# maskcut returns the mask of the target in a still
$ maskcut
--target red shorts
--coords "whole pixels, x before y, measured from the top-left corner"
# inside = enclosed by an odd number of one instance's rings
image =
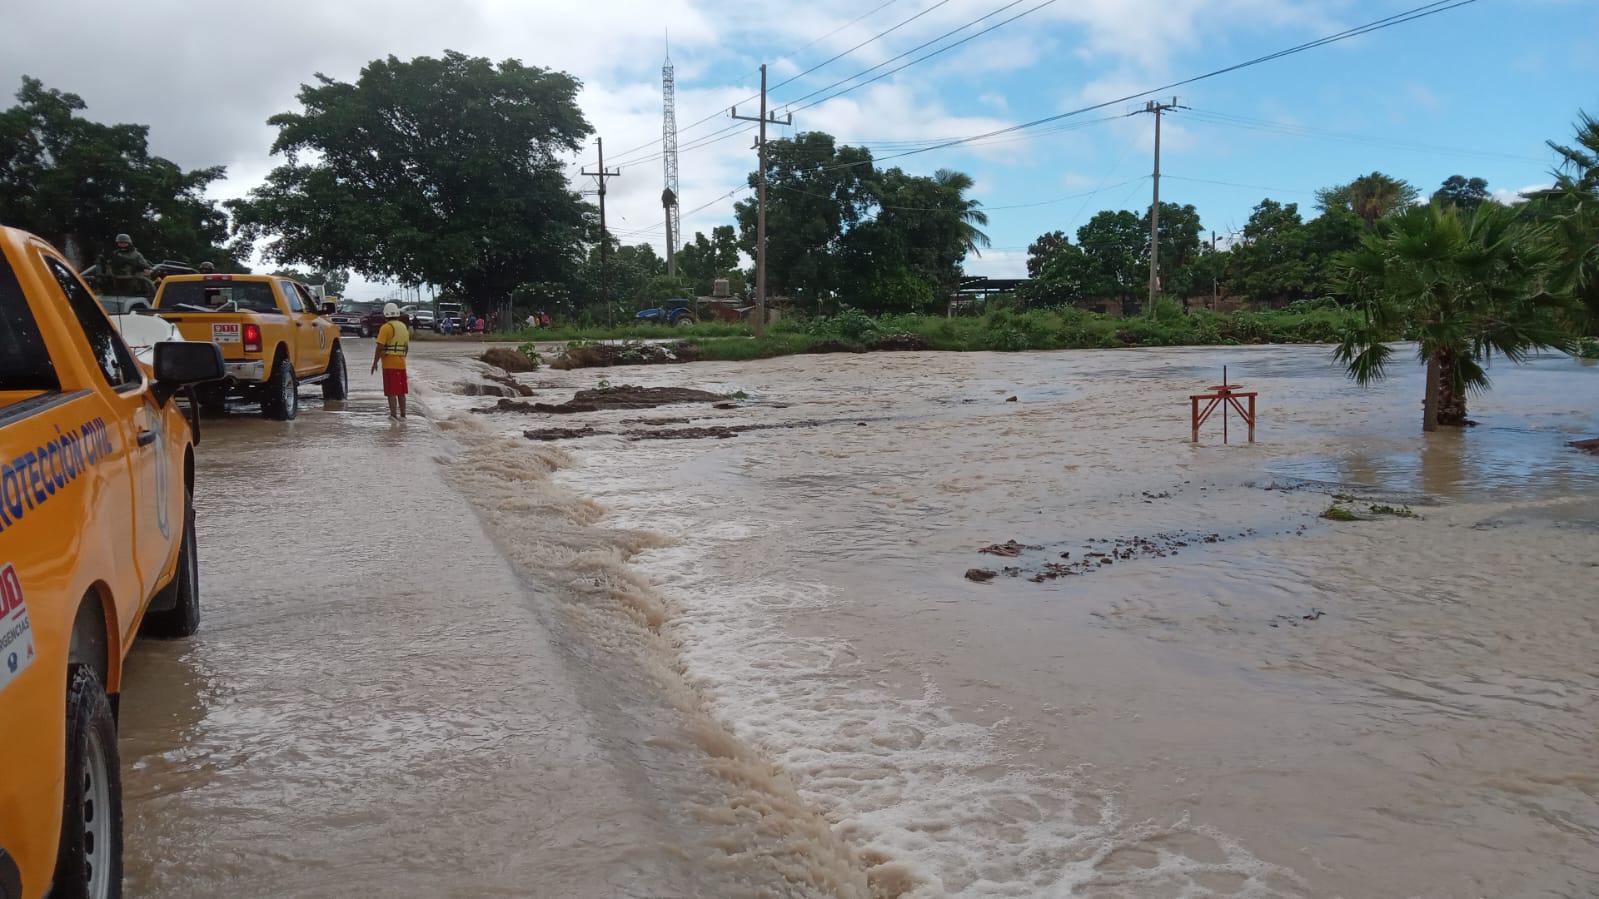
[[[382,368],[383,391],[385,396],[405,396],[408,392],[407,370],[402,368]]]

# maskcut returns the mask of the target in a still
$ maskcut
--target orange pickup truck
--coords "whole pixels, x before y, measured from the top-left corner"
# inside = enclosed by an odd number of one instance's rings
[[[121,799],[115,716],[125,660],[139,633],[181,637],[195,632],[199,621],[198,566],[192,500],[195,434],[173,396],[187,386],[223,376],[222,358],[213,344],[166,340],[153,344],[149,368],[137,361],[85,284],[52,246],[23,232],[0,226],[0,898],[113,897],[121,895]]]
[[[348,370],[339,339],[339,327],[331,321],[332,303],[320,305],[308,287],[275,275],[173,275],[162,280],[153,305],[160,317],[176,325],[186,340],[210,342],[220,347],[226,362],[227,375],[222,382],[199,390],[201,406],[211,412],[220,411],[230,396],[260,403],[263,416],[273,420],[291,420],[297,413],[299,385],[319,382],[325,399],[343,400],[348,392]]]

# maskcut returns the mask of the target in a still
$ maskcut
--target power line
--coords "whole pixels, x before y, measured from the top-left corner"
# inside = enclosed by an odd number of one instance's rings
[[[1053,3],[1057,0],[1047,0],[1021,13],[918,58],[816,101],[800,107],[794,105],[840,85],[859,78],[873,71],[916,52],[1020,4],[1023,0],[1012,1],[978,18],[963,24],[896,56],[784,104],[784,108],[792,112],[801,111],[865,86],[983,35]]]
[[[828,65],[876,41],[947,4],[951,0],[939,0],[930,6],[860,43],[773,86],[769,90],[775,91]]]
[[[1416,20],[1474,3],[1479,0],[1440,0],[1349,29],[1242,62],[1113,99],[1080,107],[1072,110],[968,137],[949,141],[880,158],[876,162],[971,143],[988,138],[1029,129],[1118,105],[1233,72],[1351,38]],[[830,168],[846,167],[862,163],[844,163]]]
[[[1313,195],[1315,191],[1308,191],[1301,189],[1286,188],[1239,183],[1217,180],[1196,178],[1167,174],[1163,174],[1164,178],[1188,182],[1217,185],[1256,190],[1263,190],[1275,193],[1293,193]]]
[[[810,47],[827,39],[875,14],[900,0],[888,0],[882,3],[852,20],[812,40],[788,54],[792,56],[802,52]]]
[[[1542,163],[1546,161],[1540,158],[1472,149],[1405,141],[1399,141],[1367,135],[1323,129],[1293,123],[1275,122],[1207,110],[1193,110],[1187,118],[1209,124],[1305,138],[1317,138],[1436,154],[1443,154],[1490,159]]]
[[[775,90],[814,72],[851,53],[876,41],[945,5],[952,0],[938,0],[938,2],[878,33],[845,51],[775,85],[770,90]],[[898,0],[891,0],[883,4],[786,55],[792,56],[822,40],[839,32]],[[679,133],[687,131],[719,117],[722,113],[718,111],[684,126]],[[640,150],[654,145],[653,140],[616,155],[613,161],[618,161]],[[760,97],[758,93],[731,105],[744,104]]]

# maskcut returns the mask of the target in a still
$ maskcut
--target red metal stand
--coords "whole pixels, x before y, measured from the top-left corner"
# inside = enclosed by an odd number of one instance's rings
[[[1235,410],[1248,426],[1248,442],[1253,443],[1255,439],[1256,405],[1257,392],[1240,392],[1242,385],[1227,383],[1227,370],[1224,365],[1223,384],[1206,387],[1211,393],[1190,396],[1192,441],[1198,443],[1200,428],[1219,406],[1222,411],[1224,444],[1228,443],[1228,408]],[[1207,401],[1205,407],[1201,410],[1200,401]]]

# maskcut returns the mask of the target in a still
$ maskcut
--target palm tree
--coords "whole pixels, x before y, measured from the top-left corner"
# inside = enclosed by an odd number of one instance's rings
[[[1469,211],[1437,206],[1411,208],[1364,236],[1360,247],[1341,255],[1338,262],[1348,294],[1364,307],[1363,322],[1346,334],[1334,354],[1355,381],[1363,386],[1382,379],[1394,348],[1385,342],[1403,334],[1415,336],[1419,360],[1426,364],[1423,431],[1466,423],[1466,392],[1490,386],[1484,364],[1496,353],[1518,364],[1535,348],[1569,348],[1570,341],[1559,317],[1561,300],[1544,290],[1555,257],[1546,226],[1528,222],[1514,209],[1496,204],[1484,204]]]
[[[976,185],[974,181],[967,173],[946,169],[939,169],[934,173],[933,180],[948,196],[948,200],[958,214],[960,237],[965,254],[981,257],[980,249],[989,247],[991,243],[989,236],[979,228],[988,226],[989,220],[987,214],[980,210],[981,201],[965,197],[965,193]]]
[[[1532,196],[1531,212],[1549,223],[1560,255],[1555,274],[1556,289],[1569,293],[1581,301],[1587,320],[1578,324],[1590,333],[1599,333],[1599,121],[1586,113],[1579,113],[1575,145],[1562,145],[1550,140],[1548,144],[1561,158],[1561,164],[1554,173],[1555,181],[1553,187]]]
[[[1369,230],[1382,218],[1402,211],[1414,204],[1420,195],[1417,189],[1406,181],[1375,171],[1356,178],[1348,184],[1319,190],[1316,196],[1323,209],[1338,207],[1349,209],[1361,217]]]

